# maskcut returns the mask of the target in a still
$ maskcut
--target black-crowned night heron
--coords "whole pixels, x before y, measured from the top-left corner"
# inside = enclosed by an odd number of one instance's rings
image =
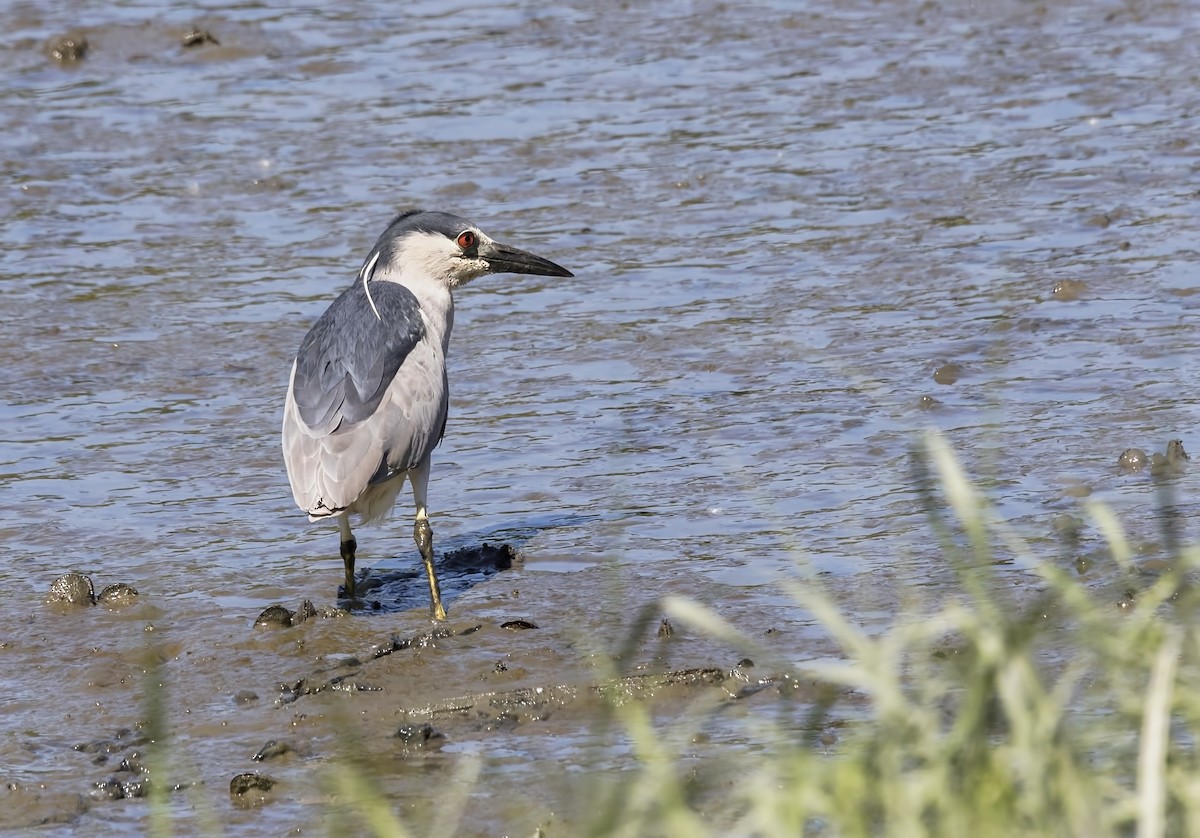
[[[339,295],[306,335],[294,361],[284,409],[281,444],[294,499],[313,521],[334,517],[340,527],[346,598],[355,598],[355,541],[348,515],[357,514],[362,524],[378,521],[392,509],[407,477],[412,487],[416,510],[413,534],[427,572],[434,618],[446,619],[434,566],[427,500],[431,455],[445,430],[449,399],[446,360],[454,314],[453,289],[490,272],[569,277],[573,274],[551,261],[492,240],[470,221],[447,213],[410,211],[394,218],[367,257],[353,284]]]

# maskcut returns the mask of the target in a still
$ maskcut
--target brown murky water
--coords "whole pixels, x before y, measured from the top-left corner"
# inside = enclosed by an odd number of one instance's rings
[[[334,830],[330,772],[348,755],[369,755],[384,793],[420,824],[447,789],[462,796],[460,834],[565,834],[589,816],[588,782],[633,764],[623,736],[601,725],[589,686],[606,680],[642,611],[666,593],[700,598],[790,662],[831,654],[829,642],[774,584],[782,576],[820,572],[856,621],[886,627],[908,588],[936,597],[946,579],[911,479],[910,448],[920,428],[943,428],[1010,521],[1066,563],[1083,555],[1096,586],[1124,586],[1086,523],[1074,548],[1060,546],[1063,519],[1086,493],[1114,504],[1147,562],[1164,555],[1157,489],[1148,472],[1119,469],[1121,451],[1191,441],[1197,413],[1199,20],[1185,3],[682,3],[600,6],[359,2],[271,8],[254,4],[11,4],[3,11],[0,158],[0,432],[0,667],[3,671],[0,829],[125,834],[150,828],[146,800],[103,800],[139,774],[120,768],[140,748],[158,696],[171,743],[169,822],[176,833],[278,834]],[[346,282],[394,210],[414,205],[454,211],[577,272],[575,281],[505,276],[482,281],[461,292],[452,356],[453,409],[431,488],[438,553],[506,542],[522,554],[513,570],[450,573],[451,635],[432,638],[405,506],[393,526],[360,531],[360,559],[379,580],[380,610],[283,629],[251,628],[268,604],[332,606],[340,572],[334,529],[307,525],[290,500],[276,439],[289,361],[307,327]],[[682,631],[661,639],[650,616],[620,663],[623,672],[734,670],[741,654]],[[779,710],[769,689],[720,716],[690,748],[697,765],[756,752],[755,714]],[[62,609],[43,604],[52,580],[73,568],[141,591],[133,606]],[[687,677],[653,689],[664,712],[730,686]],[[263,807],[233,806],[228,782],[248,770],[277,780]],[[1195,473],[1171,478],[1185,538],[1195,538]],[[390,738],[401,726],[430,723],[443,737],[427,748]],[[87,38],[84,58],[62,65],[50,55],[64,33]],[[1019,589],[1029,570],[1014,560],[1001,577]],[[181,45],[195,24],[217,40]],[[291,752],[252,760],[270,739]]]

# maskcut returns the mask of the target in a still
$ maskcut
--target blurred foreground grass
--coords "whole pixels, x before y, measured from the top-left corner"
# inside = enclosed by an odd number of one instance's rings
[[[894,628],[880,636],[869,636],[844,619],[832,600],[810,583],[789,586],[797,605],[811,612],[840,645],[845,661],[801,668],[800,674],[861,693],[868,700],[869,720],[851,727],[833,753],[826,753],[794,732],[776,730],[775,744],[753,771],[739,777],[726,799],[734,817],[717,827],[683,806],[679,777],[636,708],[625,710],[645,762],[636,800],[596,834],[657,834],[981,836],[1200,835],[1200,779],[1195,748],[1200,719],[1200,629],[1193,619],[1197,599],[1187,582],[1198,562],[1195,549],[1178,549],[1159,577],[1122,606],[1088,589],[1076,576],[1032,550],[996,516],[965,476],[943,439],[930,437],[917,470],[941,547],[930,554],[951,563],[962,593],[930,613],[903,615]],[[1016,608],[993,581],[995,545],[1017,554],[1040,576],[1040,596]],[[677,619],[751,649],[754,645],[706,609],[684,601],[668,601],[665,609]],[[1094,504],[1088,511],[1107,538],[1113,559],[1132,575],[1131,551],[1108,509]]]
[[[667,723],[644,701],[613,704],[610,722],[634,750],[633,769],[589,776],[584,817],[548,823],[534,835],[719,836],[1148,836],[1200,834],[1200,777],[1195,750],[1200,718],[1200,632],[1193,619],[1198,598],[1189,585],[1198,551],[1177,546],[1156,577],[1142,576],[1136,596],[1119,603],[1087,586],[1056,557],[1040,556],[1002,521],[967,479],[942,438],[933,436],[914,459],[937,543],[930,546],[930,561],[952,566],[957,588],[931,607],[927,600],[907,607],[887,632],[871,634],[852,624],[814,580],[787,585],[797,607],[813,615],[841,649],[842,659],[807,665],[781,659],[708,609],[689,601],[667,598],[660,607],[676,622],[710,634],[755,659],[757,667],[827,687],[828,700],[816,700],[802,726],[792,716],[744,718],[753,753],[730,754],[698,794],[695,769],[684,755],[708,713],[719,712],[713,701],[679,709]],[[453,782],[432,789],[431,822],[402,821],[368,765],[343,760],[329,768],[330,830],[380,835],[454,835],[467,793],[482,793],[478,760],[466,759]],[[1015,604],[995,576],[995,555],[1015,555],[1039,577],[1036,596]],[[1087,509],[1123,574],[1137,574],[1119,527],[1106,508],[1093,504]],[[836,745],[819,738],[823,720],[840,715],[854,720],[840,727]],[[853,708],[839,705],[853,695]]]

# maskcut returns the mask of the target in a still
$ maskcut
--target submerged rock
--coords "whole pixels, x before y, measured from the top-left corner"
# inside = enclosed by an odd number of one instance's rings
[[[208,44],[220,46],[220,42],[207,30],[196,27],[193,27],[184,35],[181,41],[182,46],[186,48],[192,48]]]
[[[1052,290],[1052,296],[1057,300],[1063,302],[1072,302],[1081,299],[1087,290],[1087,285],[1085,281],[1074,279],[1064,279],[1055,283]]]
[[[123,787],[120,781],[115,778],[107,778],[109,779],[95,782],[88,795],[94,800],[102,801],[123,799],[125,795]]]
[[[936,383],[943,385],[953,385],[962,377],[964,370],[963,366],[956,362],[946,362],[940,364],[935,370],[933,374],[933,378]]]
[[[421,724],[406,724],[401,726],[394,735],[394,738],[399,739],[404,748],[410,750],[433,750],[440,749],[445,741],[445,736],[433,728],[431,724],[425,723]]]
[[[534,630],[539,628],[535,623],[522,619],[513,619],[500,624],[501,628],[513,631]]]
[[[277,784],[275,780],[267,776],[254,773],[244,773],[235,776],[230,782],[230,793],[232,801],[239,807],[248,808],[262,805],[268,801],[270,792]]]
[[[118,767],[118,771],[123,771],[138,774],[149,774],[144,755],[139,750],[135,750],[127,754]]]
[[[253,761],[266,761],[278,758],[294,752],[294,748],[287,742],[278,742],[275,740],[269,740],[252,758]]]
[[[83,60],[89,48],[88,39],[80,33],[68,33],[53,37],[46,45],[46,54],[55,61],[61,64],[70,64]]]
[[[111,777],[94,783],[89,795],[94,801],[109,801],[147,797],[150,792],[150,781],[148,777],[140,776],[134,779],[124,781]]]

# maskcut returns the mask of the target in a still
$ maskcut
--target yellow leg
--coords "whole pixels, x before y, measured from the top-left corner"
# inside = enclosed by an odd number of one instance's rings
[[[432,529],[429,523],[426,504],[430,465],[430,460],[427,458],[409,473],[409,478],[413,490],[416,507],[416,519],[414,525],[414,539],[421,554],[429,582],[433,619],[444,621],[448,618],[441,600],[440,588],[433,562],[432,537]]]

